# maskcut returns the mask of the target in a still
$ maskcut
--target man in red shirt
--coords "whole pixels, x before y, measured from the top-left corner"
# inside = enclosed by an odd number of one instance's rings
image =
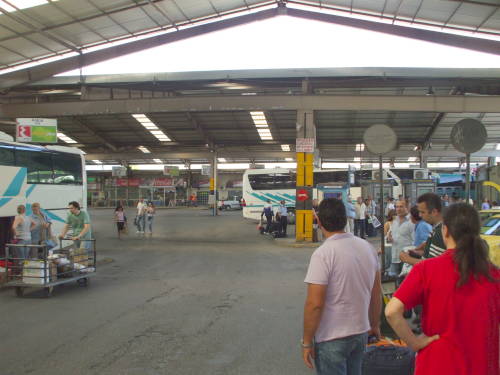
[[[443,238],[448,249],[443,255],[420,262],[414,267],[387,306],[385,311],[388,321],[400,338],[408,344],[413,350],[418,351],[415,375],[499,375],[500,275],[500,270],[489,261],[487,247],[479,237],[480,223],[478,212],[471,206],[466,204],[456,204],[447,209],[443,224]],[[419,304],[423,304],[422,325],[424,335],[416,337],[403,317],[404,310],[412,308]]]

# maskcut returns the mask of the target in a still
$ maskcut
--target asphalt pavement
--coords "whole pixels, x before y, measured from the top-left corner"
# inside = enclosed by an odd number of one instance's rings
[[[258,234],[255,223],[243,219],[240,211],[223,212],[220,216],[212,217],[206,209],[159,209],[156,216],[153,235],[138,235],[131,226],[130,234],[121,240],[117,240],[115,225],[112,220],[112,209],[90,210],[100,260],[108,260],[101,263],[87,288],[74,283],[56,287],[51,298],[44,298],[41,292],[34,292],[22,298],[16,297],[13,289],[0,289],[0,375],[40,374],[63,375],[112,374],[128,375],[185,374],[313,374],[303,364],[301,358],[302,312],[306,289],[303,281],[313,247],[293,248]],[[128,210],[128,217],[133,218],[133,210]]]

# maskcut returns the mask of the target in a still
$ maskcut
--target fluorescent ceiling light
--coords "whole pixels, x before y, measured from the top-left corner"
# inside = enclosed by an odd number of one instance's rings
[[[266,119],[264,112],[260,111],[251,111],[250,114],[254,123],[255,128],[256,127],[261,140],[273,140],[273,138]]]
[[[500,143],[497,143],[496,148],[496,150],[500,150]]]
[[[139,146],[138,149],[144,153],[151,153],[149,149],[144,146]]]
[[[96,164],[103,164],[102,161],[98,160],[91,160]]]
[[[285,158],[285,161],[292,162],[295,160],[292,158]]]
[[[286,144],[282,144],[281,147],[282,151],[288,151],[286,152],[290,151],[290,145]]]
[[[62,132],[58,132],[57,135],[58,138],[66,143],[73,144],[78,143],[75,140],[67,136],[63,133]]]
[[[224,158],[218,158],[218,161],[222,163],[225,163],[226,161],[226,159]]]
[[[352,160],[354,160],[354,162],[360,162],[361,160],[361,158],[360,157],[356,157]]]
[[[48,0],[8,0],[9,3],[16,7],[16,8],[13,7],[9,5],[4,1],[0,1],[0,7],[4,9],[8,12],[14,12],[18,9],[15,8],[21,9],[25,9],[40,5],[47,4],[48,4]],[[52,1],[56,1],[58,0],[54,0]]]
[[[365,145],[363,144],[356,144],[355,151],[364,151],[365,147]]]
[[[160,141],[163,142],[168,142],[172,140],[152,122],[146,115],[142,114],[132,114],[132,118],[133,117],[145,128]]]
[[[409,157],[408,160],[408,162],[416,162],[417,158],[415,157]]]
[[[161,163],[163,162],[159,159],[154,159],[152,160],[156,163]]]

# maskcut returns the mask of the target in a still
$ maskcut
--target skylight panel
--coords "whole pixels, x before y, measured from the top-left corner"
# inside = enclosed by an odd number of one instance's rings
[[[286,144],[282,144],[281,147],[282,151],[284,151],[289,152],[290,150],[290,145]]]
[[[163,142],[170,142],[171,140],[163,131],[159,130],[159,129],[146,115],[142,114],[132,114],[132,118],[133,117],[146,129],[160,141]]]
[[[8,12],[14,12],[18,9],[15,8],[21,9],[25,9],[40,5],[47,4],[48,4],[48,0],[8,0],[9,3],[13,5],[13,6],[8,5],[5,1],[0,0],[0,7],[4,9]],[[56,1],[58,0],[54,0],[52,1]]]
[[[139,146],[138,149],[144,153],[151,153],[149,149],[144,146]]]
[[[63,133],[62,132],[58,132],[57,135],[58,138],[66,143],[71,144],[76,144],[77,142],[73,139],[69,137]]]
[[[252,111],[251,110],[250,115],[251,116],[255,126],[262,141],[263,140],[273,140],[273,138],[268,125],[264,112],[260,111]]]

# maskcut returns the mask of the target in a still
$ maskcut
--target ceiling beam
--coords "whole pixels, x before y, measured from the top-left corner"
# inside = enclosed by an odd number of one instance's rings
[[[82,55],[69,57],[58,60],[54,62],[47,63],[5,74],[1,76],[0,89],[6,89],[50,77],[59,73],[75,69],[144,50],[202,35],[212,32],[226,29],[256,21],[259,21],[271,18],[277,15],[277,9],[269,9],[262,11],[226,19],[219,21],[192,27],[173,32],[147,38],[95,51],[83,53]]]
[[[204,152],[185,152],[173,151],[171,152],[155,152],[148,154],[131,152],[127,153],[98,153],[85,155],[86,160],[143,160],[156,158],[161,159],[204,159],[211,160],[214,154],[208,151]],[[266,158],[293,158],[296,156],[295,152],[288,152],[269,150],[250,151],[233,148],[229,149],[222,148],[217,150],[217,157],[242,159],[241,158],[255,159]],[[321,157],[325,159],[336,159],[340,160],[351,159],[355,157],[360,157],[366,160],[378,160],[377,156],[366,151],[361,152],[342,150],[337,151],[320,151]],[[422,152],[423,157],[430,158],[442,157],[455,158],[459,159],[466,156],[458,151],[444,151],[430,150]],[[384,160],[388,160],[391,158],[397,158],[420,157],[420,151],[394,151],[384,156]],[[500,157],[500,151],[494,150],[486,150],[471,154],[472,157]]]
[[[470,113],[500,113],[500,96],[450,96],[380,95],[257,95],[255,96],[226,96],[174,97],[139,99],[132,99],[77,101],[60,103],[54,102],[30,104],[0,104],[0,117],[15,118],[20,117],[69,116],[145,113],[185,112],[244,111],[260,110],[264,111],[279,110],[342,110],[365,111],[390,111]]]
[[[500,42],[493,40],[458,35],[447,33],[414,28],[406,26],[401,26],[390,24],[340,16],[319,12],[315,12],[298,9],[288,8],[286,14],[293,17],[325,22],[377,32],[430,42],[460,48],[500,55]]]
[[[74,117],[71,118],[72,122],[81,128],[85,129],[85,130],[100,142],[112,151],[117,152],[118,148],[111,143],[99,134],[80,118]]]
[[[215,143],[213,139],[210,136],[207,130],[200,123],[190,112],[186,112],[185,114],[188,120],[203,139],[205,143],[211,147],[213,147]]]

